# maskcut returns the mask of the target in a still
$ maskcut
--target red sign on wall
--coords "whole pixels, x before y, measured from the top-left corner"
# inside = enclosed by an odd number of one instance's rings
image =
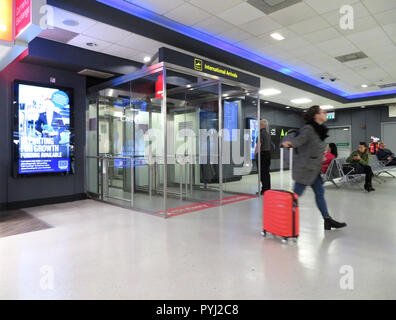
[[[32,22],[32,11],[31,0],[15,0],[15,38],[17,38]]]
[[[161,74],[157,76],[159,77],[158,78],[155,84],[155,98],[159,99],[162,98],[163,98],[163,75]]]

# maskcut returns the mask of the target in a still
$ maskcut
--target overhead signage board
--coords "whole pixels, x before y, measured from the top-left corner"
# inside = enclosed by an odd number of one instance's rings
[[[12,42],[14,38],[13,35],[13,0],[0,0],[0,40],[8,42]]]
[[[251,75],[240,71],[235,70],[226,66],[217,64],[207,60],[197,57],[192,56],[167,48],[159,48],[159,62],[166,62],[187,68],[196,71],[208,74],[217,76],[221,78],[227,79],[242,83],[258,88],[260,87],[260,78]]]

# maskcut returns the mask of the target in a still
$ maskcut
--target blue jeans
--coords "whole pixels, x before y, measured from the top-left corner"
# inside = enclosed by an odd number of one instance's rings
[[[315,194],[315,198],[317,206],[322,214],[323,218],[326,218],[331,217],[330,216],[328,212],[327,205],[324,197],[324,193],[323,182],[320,175],[318,175],[314,182],[311,186]],[[294,188],[294,192],[300,197],[301,197],[305,190],[307,186],[303,184],[296,182]]]

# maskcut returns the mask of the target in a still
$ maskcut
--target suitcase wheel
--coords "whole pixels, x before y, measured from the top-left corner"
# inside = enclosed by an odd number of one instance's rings
[[[264,229],[261,233],[262,236],[265,237],[266,237],[267,233]]]

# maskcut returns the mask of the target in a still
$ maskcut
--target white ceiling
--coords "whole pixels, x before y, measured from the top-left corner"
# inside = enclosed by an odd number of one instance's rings
[[[320,74],[328,73],[338,78],[335,82],[326,82],[326,84],[351,93],[378,91],[378,84],[396,82],[396,19],[396,0],[306,0],[289,7],[267,15],[250,5],[244,0],[166,0],[149,0],[145,1],[127,0],[132,3],[176,21],[213,35],[292,69],[320,81]],[[76,36],[67,42],[68,44],[132,60],[142,61],[145,56],[152,56],[161,46],[172,47],[168,45],[54,7],[53,26],[76,33]],[[312,98],[314,104],[331,104],[337,107],[356,106],[360,103],[344,105],[269,79],[262,78],[262,88],[275,87],[281,89],[283,94],[269,98],[272,101],[288,105],[293,105],[289,100],[302,97]],[[341,30],[338,25],[339,17],[339,6],[350,3],[355,9],[355,29],[348,31]],[[333,57],[359,51],[365,52],[368,58],[346,63],[340,63]],[[285,36],[286,40],[276,41],[270,37],[271,32],[278,32]],[[78,21],[78,26],[67,26],[62,22],[69,19]],[[371,101],[365,105],[374,104],[384,101],[393,103],[396,99]],[[95,47],[86,46],[89,42],[97,43]],[[369,88],[361,88],[362,83],[368,84]]]

